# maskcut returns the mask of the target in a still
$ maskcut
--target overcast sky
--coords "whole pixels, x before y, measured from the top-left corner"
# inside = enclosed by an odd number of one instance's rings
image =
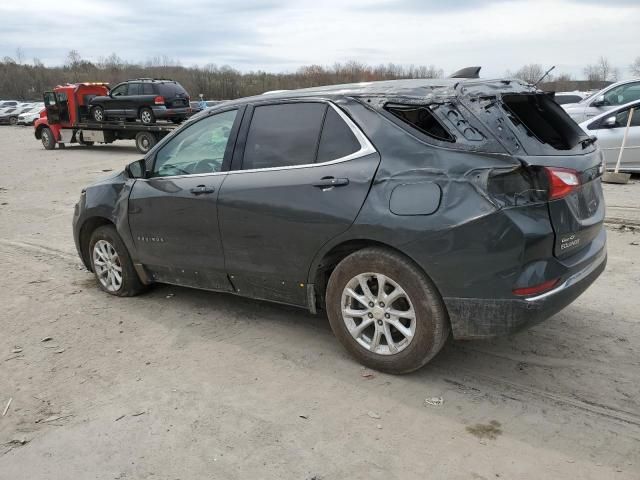
[[[114,52],[128,61],[143,61],[162,54],[177,59],[184,65],[227,64],[240,70],[292,71],[301,65],[334,63],[355,60],[371,64],[388,63],[425,65],[434,64],[448,73],[464,66],[483,65],[483,76],[497,76],[528,63],[539,63],[545,66],[557,65],[557,71],[581,76],[584,65],[594,62],[603,54],[628,77],[628,64],[640,54],[640,0],[566,0],[544,1],[478,0],[224,0],[67,0],[60,2],[37,0],[0,0],[0,56],[15,56],[17,47],[21,48],[28,62],[35,56],[50,65],[61,65],[70,49],[77,49],[83,58],[95,61]]]

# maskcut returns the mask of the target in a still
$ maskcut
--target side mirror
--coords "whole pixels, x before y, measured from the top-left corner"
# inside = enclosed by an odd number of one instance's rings
[[[601,124],[601,128],[612,128],[616,127],[616,116],[611,116],[604,119]]]
[[[146,172],[145,159],[140,159],[142,160],[135,161],[126,166],[125,169],[126,172],[130,178],[146,178]]]
[[[604,95],[600,95],[592,102],[592,106],[597,107],[604,106],[606,103],[605,97]]]

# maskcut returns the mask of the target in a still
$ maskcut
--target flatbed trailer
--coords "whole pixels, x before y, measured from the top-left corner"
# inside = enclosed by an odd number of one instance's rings
[[[45,149],[63,148],[68,144],[76,143],[82,145],[90,146],[98,143],[109,144],[121,139],[135,140],[137,150],[141,153],[146,153],[162,138],[179,126],[172,123],[162,123],[146,124],[136,121],[121,120],[101,122],[92,121],[87,108],[89,101],[93,96],[103,94],[107,89],[105,84],[87,83],[57,86],[53,91],[44,93],[45,109],[34,124],[35,138],[41,141]]]

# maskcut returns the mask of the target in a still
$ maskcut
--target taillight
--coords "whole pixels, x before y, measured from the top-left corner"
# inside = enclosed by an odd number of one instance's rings
[[[165,101],[164,97],[162,96],[156,96],[154,100],[154,103],[157,105],[164,105]]]
[[[554,200],[562,198],[568,195],[579,186],[579,180],[577,171],[571,169],[555,167],[545,167],[549,182],[549,200]]]
[[[533,295],[540,294],[549,290],[556,286],[560,279],[553,279],[537,285],[528,287],[514,289],[513,292],[514,295],[523,296],[529,296]]]

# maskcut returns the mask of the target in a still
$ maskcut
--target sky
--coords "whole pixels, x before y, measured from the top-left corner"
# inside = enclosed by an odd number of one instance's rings
[[[465,66],[478,65],[483,67],[482,76],[499,76],[529,63],[539,63],[546,67],[556,64],[556,73],[569,73],[580,79],[585,66],[605,55],[620,70],[623,78],[629,76],[628,66],[640,53],[640,0],[352,0],[66,0],[59,3],[40,0],[0,0],[0,57],[15,56],[19,47],[27,63],[36,57],[48,65],[62,65],[69,50],[76,49],[84,59],[96,61],[113,53],[131,62],[143,62],[157,56],[168,56],[186,66],[211,64],[228,65],[241,71],[262,70],[273,72],[291,72],[303,65],[316,64],[325,65],[352,60],[374,65],[390,62],[405,65],[436,65],[447,74]]]

